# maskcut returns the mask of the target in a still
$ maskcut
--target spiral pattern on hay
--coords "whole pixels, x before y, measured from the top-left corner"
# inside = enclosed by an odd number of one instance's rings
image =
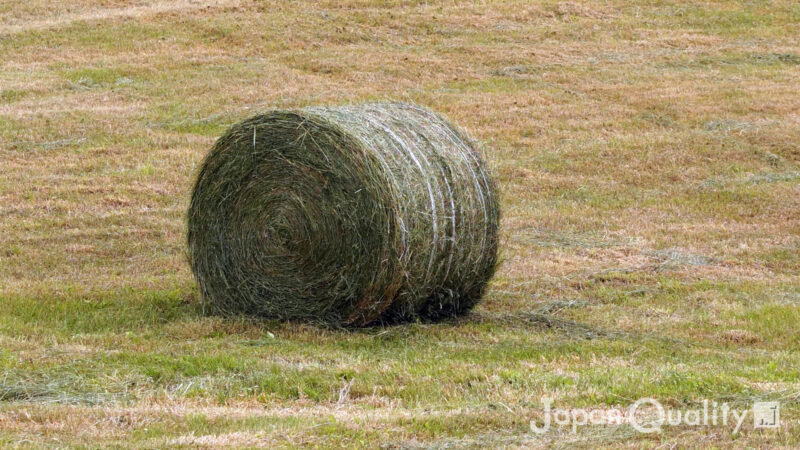
[[[471,139],[437,115],[418,106],[396,103],[379,103],[354,106],[311,107],[293,111],[271,111],[236,124],[215,144],[203,164],[194,189],[188,215],[188,245],[191,264],[206,307],[217,313],[240,313],[279,319],[303,319],[343,325],[362,325],[374,322],[450,316],[470,309],[479,299],[496,266],[499,216],[495,186]]]

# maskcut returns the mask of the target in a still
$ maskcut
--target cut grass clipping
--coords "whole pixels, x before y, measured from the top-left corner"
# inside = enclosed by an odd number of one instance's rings
[[[355,106],[319,107],[265,113],[236,124],[218,140],[203,163],[193,193],[188,214],[188,244],[190,261],[207,310],[215,313],[252,315],[274,319],[315,321],[336,325],[358,326],[379,322],[394,322],[417,318],[434,319],[456,315],[472,308],[479,300],[497,262],[499,212],[496,188],[473,142],[462,132],[431,111],[412,105],[397,103],[380,103]]]

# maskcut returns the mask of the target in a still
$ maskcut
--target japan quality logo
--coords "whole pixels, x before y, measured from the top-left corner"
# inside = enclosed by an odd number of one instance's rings
[[[754,422],[754,428],[776,428],[780,427],[780,402],[755,402],[753,406]]]

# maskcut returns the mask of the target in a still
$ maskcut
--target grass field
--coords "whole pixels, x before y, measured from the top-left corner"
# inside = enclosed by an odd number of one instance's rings
[[[411,447],[528,446],[733,447],[800,446],[800,5],[796,1],[477,2],[165,0],[4,0],[0,8],[0,446],[296,446]],[[412,101],[439,111],[485,143],[485,154],[502,190],[501,265],[483,303],[469,316],[438,324],[419,323],[354,331],[204,316],[185,256],[184,217],[196,168],[214,141],[230,124],[266,108],[343,103],[387,98]],[[779,429],[755,429],[751,419],[735,434],[732,427],[665,427],[662,434],[641,434],[626,424],[531,432],[529,422],[544,420],[543,397],[553,397],[553,407],[610,410],[649,396],[676,410],[698,408],[705,399],[748,409],[754,400],[780,400],[782,424]]]

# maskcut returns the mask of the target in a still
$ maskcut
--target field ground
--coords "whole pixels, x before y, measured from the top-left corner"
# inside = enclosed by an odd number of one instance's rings
[[[467,2],[183,0],[64,0],[4,0],[0,12],[0,445],[157,447],[172,446],[526,446],[735,447],[800,446],[800,2],[703,1]],[[485,143],[487,158],[503,190],[502,264],[484,302],[471,315],[448,322],[351,331],[204,316],[184,255],[184,218],[192,178],[204,154],[228,125],[265,108],[353,102],[389,98],[413,101],[437,109]],[[607,410],[650,396],[675,409],[699,408],[703,398],[747,409],[754,400],[781,400],[782,426],[755,430],[751,419],[735,434],[732,427],[668,427],[660,434],[640,434],[626,424],[530,432],[529,421],[544,419],[543,397],[553,397],[553,407]]]

